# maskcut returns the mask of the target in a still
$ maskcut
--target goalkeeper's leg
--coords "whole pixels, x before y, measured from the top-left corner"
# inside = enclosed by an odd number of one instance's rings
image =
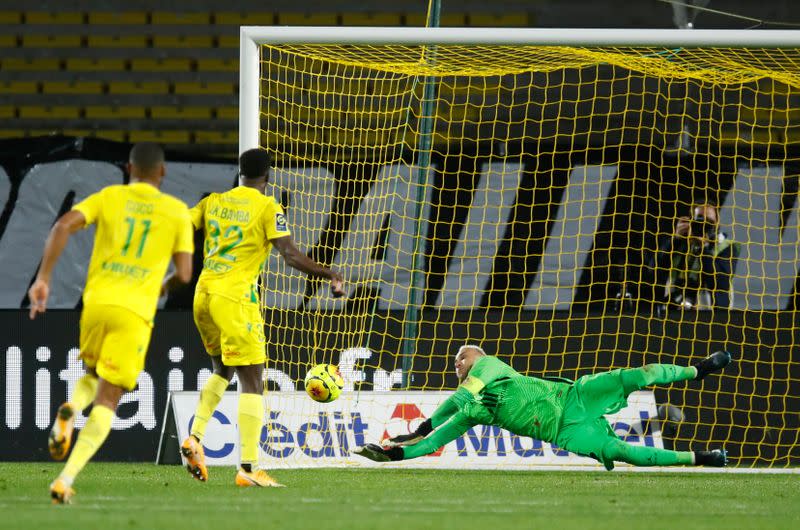
[[[701,379],[710,373],[721,369],[731,362],[731,355],[721,350],[692,366],[681,366],[670,364],[649,364],[639,368],[614,370],[581,377],[574,384],[574,399],[578,401],[580,411],[590,416],[598,416],[619,411],[627,404],[627,396],[633,392],[655,384],[665,384],[694,379]]]
[[[673,451],[644,446],[634,446],[623,441],[615,434],[611,426],[605,418],[572,422],[565,416],[566,423],[556,439],[558,446],[577,454],[593,458],[601,462],[609,470],[613,469],[615,461],[624,462],[638,466],[657,466],[698,465],[720,467],[727,465],[727,453],[723,450],[685,452]]]
[[[644,446],[634,446],[617,438],[608,440],[602,450],[603,461],[610,470],[609,463],[613,461],[625,462],[637,466],[660,466],[695,465],[700,466],[723,467],[728,463],[727,454],[724,450],[702,451],[674,451]]]
[[[715,371],[721,370],[731,362],[731,356],[728,352],[718,351],[693,366],[681,366],[670,364],[649,364],[639,368],[622,370],[620,375],[626,396],[633,392],[650,386],[659,384],[663,385],[681,381],[696,379],[698,380]]]
[[[648,364],[638,368],[622,370],[620,374],[625,396],[627,396],[633,392],[657,384],[663,385],[675,382],[694,379],[697,375],[697,369],[693,366],[681,366],[670,364]]]

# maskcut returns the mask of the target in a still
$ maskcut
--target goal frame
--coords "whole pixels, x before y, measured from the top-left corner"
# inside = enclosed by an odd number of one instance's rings
[[[510,28],[443,28],[391,27],[241,26],[240,33],[239,151],[260,147],[260,135],[262,71],[261,45],[300,44],[317,45],[422,45],[429,46],[446,45],[477,46],[488,45],[511,46],[634,47],[692,48],[771,48],[800,48],[800,30],[726,30],[658,29]],[[737,468],[723,471],[743,473],[800,473],[800,468]]]
[[[633,46],[771,48],[800,47],[800,30],[738,30],[574,28],[468,28],[301,26],[240,26],[239,152],[259,147],[260,119],[260,86],[261,70],[259,46],[265,44],[309,44],[432,45],[528,45],[551,46]]]

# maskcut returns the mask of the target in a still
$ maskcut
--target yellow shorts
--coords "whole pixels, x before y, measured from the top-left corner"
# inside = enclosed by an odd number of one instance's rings
[[[137,314],[120,306],[108,305],[88,305],[83,308],[80,324],[80,355],[86,366],[95,370],[98,376],[113,384],[132,391],[137,383],[138,374],[143,370],[152,330],[152,324]]]
[[[207,352],[212,356],[222,356],[222,363],[227,366],[243,366],[261,364],[266,362],[264,327],[259,306],[255,304],[246,304],[237,302],[223,296],[197,291],[194,298],[194,320]]]

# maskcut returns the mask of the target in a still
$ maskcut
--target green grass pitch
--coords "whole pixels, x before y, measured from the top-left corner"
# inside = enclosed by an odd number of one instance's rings
[[[707,528],[736,529],[800,529],[800,492],[797,475],[598,472],[536,472],[326,469],[277,471],[273,474],[288,487],[281,489],[237,489],[233,484],[234,468],[210,468],[211,480],[205,484],[192,480],[182,467],[145,464],[90,463],[76,483],[77,495],[72,506],[52,506],[46,488],[61,466],[49,463],[0,463],[0,529],[186,529],[193,530],[237,528],[414,529],[428,528],[535,529],[650,529],[691,530]]]

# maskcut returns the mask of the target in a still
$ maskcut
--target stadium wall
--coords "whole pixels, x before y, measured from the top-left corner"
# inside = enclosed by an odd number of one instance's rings
[[[478,152],[434,157],[422,219],[426,277],[423,308],[498,308],[615,311],[610,303],[625,281],[641,311],[647,311],[654,296],[645,265],[657,247],[658,238],[671,233],[675,217],[689,214],[690,205],[708,201],[720,204],[721,228],[744,248],[732,279],[733,308],[744,310],[796,310],[800,283],[800,203],[797,191],[800,168],[789,164],[759,164],[732,156],[693,156],[691,163],[659,150],[616,149],[612,152],[551,153],[539,157],[534,147],[524,156],[499,159]],[[0,143],[0,250],[0,308],[17,309],[27,306],[26,292],[41,259],[42,243],[54,221],[74,204],[106,185],[125,182],[124,165],[130,145],[104,141],[59,137]],[[357,185],[341,185],[353,176],[342,165],[330,167],[276,168],[271,180],[287,211],[287,218],[302,247],[317,258],[341,268],[348,279],[359,278],[360,271],[339,264],[348,260],[343,248],[371,248],[381,277],[371,279],[359,294],[360,303],[386,310],[403,309],[409,301],[409,285],[413,251],[413,201],[393,200],[384,216],[388,229],[375,241],[352,229],[343,237],[340,227],[350,227],[353,219],[372,217],[370,182],[389,175],[410,182],[412,166],[364,166]],[[192,206],[208,193],[230,189],[236,179],[236,168],[227,160],[189,157],[171,152],[163,188]],[[50,308],[78,308],[91,249],[91,230],[72,238],[53,281]],[[297,278],[288,290],[276,274],[265,275],[267,307],[314,307],[319,296],[314,287]],[[309,211],[292,208],[291,189],[299,189],[319,202]],[[161,303],[163,308],[191,308],[190,289]],[[486,211],[472,201],[480,195],[499,203]],[[343,189],[350,190],[348,200],[331,200]],[[278,256],[273,253],[267,271],[277,271]],[[198,273],[202,259],[198,251],[195,263]],[[339,301],[341,310],[348,308],[348,301]]]
[[[680,323],[635,316],[578,315],[568,311],[511,312],[439,311],[423,316],[411,376],[412,389],[444,390],[456,387],[451,358],[457,347],[467,341],[479,341],[489,353],[501,356],[519,370],[536,375],[557,374],[570,379],[593,372],[596,366],[626,366],[673,361],[676,355],[699,357],[726,347],[736,352],[736,369],[699,384],[655,390],[656,401],[682,408],[687,417],[663,437],[666,446],[686,449],[686,439],[722,441],[741,466],[771,465],[778,467],[800,465],[800,454],[794,439],[800,424],[800,365],[792,360],[800,335],[789,313],[744,312],[700,313]],[[83,371],[77,357],[79,311],[54,310],[31,322],[23,310],[0,310],[0,381],[5,382],[0,400],[0,437],[4,442],[3,460],[47,460],[46,437],[57,406],[64,401]],[[140,376],[138,389],[124,397],[108,443],[100,450],[99,460],[151,461],[155,458],[168,391],[198,390],[210,375],[209,364],[188,311],[161,311],[157,316],[145,372]],[[342,335],[355,325],[345,313],[317,318],[314,326],[305,325],[294,312],[276,311],[267,313],[268,321],[282,323],[282,347],[269,349],[269,377],[271,391],[296,391],[303,375],[297,371],[313,359],[339,362],[347,378],[356,382],[356,388],[363,391],[396,389],[400,384],[402,314],[394,311],[376,313],[368,342],[341,349]]]

